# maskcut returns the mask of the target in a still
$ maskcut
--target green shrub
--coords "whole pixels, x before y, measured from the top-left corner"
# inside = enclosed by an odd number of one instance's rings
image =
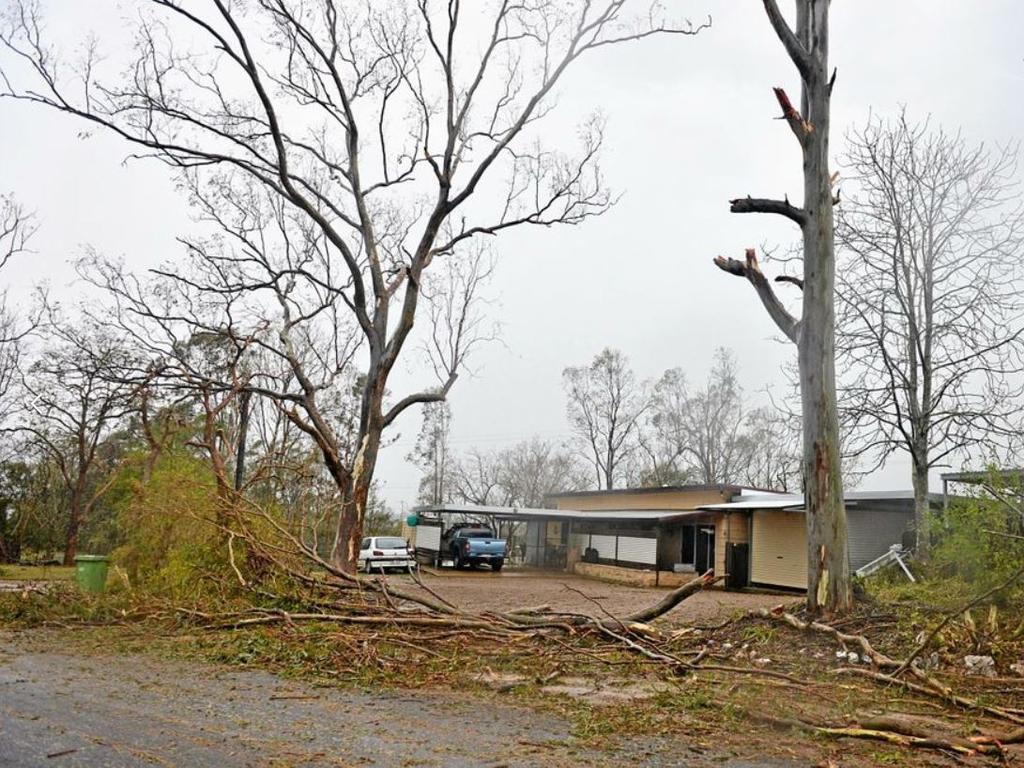
[[[215,588],[228,571],[227,558],[222,535],[210,521],[214,519],[217,499],[214,480],[207,464],[199,458],[182,450],[167,454],[159,461],[147,482],[134,478],[129,489],[117,500],[117,525],[123,542],[114,554],[114,564],[125,571],[129,584],[177,601],[196,599]]]
[[[961,579],[969,584],[975,592],[983,591],[1005,581],[1024,564],[1024,538],[1020,538],[1022,522],[1020,512],[1012,507],[1021,499],[1019,490],[1005,487],[995,474],[989,486],[1005,501],[982,492],[973,497],[954,499],[942,515],[933,522],[932,529],[936,534],[932,552],[931,568],[936,576]]]

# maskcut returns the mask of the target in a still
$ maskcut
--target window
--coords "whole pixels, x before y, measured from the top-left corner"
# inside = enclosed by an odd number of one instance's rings
[[[682,525],[682,540],[681,563],[693,565],[696,559],[696,525]]]
[[[366,550],[370,549],[371,545],[371,538],[363,538],[361,545],[361,549]]]
[[[377,548],[384,549],[406,549],[408,545],[404,538],[396,537],[379,537],[376,541]]]

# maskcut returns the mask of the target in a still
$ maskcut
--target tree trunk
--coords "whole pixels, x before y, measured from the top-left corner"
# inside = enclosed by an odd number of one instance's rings
[[[352,475],[341,490],[342,508],[338,518],[335,539],[331,554],[331,560],[334,565],[347,573],[356,573],[369,494],[376,463],[381,430],[377,429],[362,437],[360,448],[353,463]]]
[[[804,207],[807,217],[803,225],[803,305],[798,347],[799,372],[803,415],[804,465],[808,558],[808,610],[833,615],[847,611],[852,606],[846,520],[842,486],[838,415],[835,384],[834,293],[835,258],[832,184],[828,159],[829,147],[831,82],[828,77],[828,0],[799,0],[796,33],[811,57],[810,74],[803,77],[802,116],[807,126],[803,138]]]
[[[915,460],[913,467],[913,483],[914,499],[916,556],[920,560],[927,562],[930,552],[930,534],[931,512],[928,494],[929,488],[927,466]]]
[[[63,566],[73,566],[75,562],[75,557],[77,554],[80,529],[82,522],[82,509],[81,500],[73,495],[70,506],[70,515],[68,525],[66,530],[65,547],[63,561]]]
[[[234,492],[240,492],[244,484],[245,476],[245,464],[247,444],[247,436],[249,423],[251,391],[243,391],[239,399],[239,425],[237,441],[234,480]]]

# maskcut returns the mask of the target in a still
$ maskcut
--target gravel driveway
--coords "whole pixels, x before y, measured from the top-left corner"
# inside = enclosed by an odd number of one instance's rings
[[[424,582],[448,600],[467,609],[497,610],[550,604],[552,609],[592,614],[599,612],[594,599],[608,612],[621,616],[656,602],[670,590],[662,588],[642,588],[602,582],[560,572],[506,570],[496,573],[487,570],[458,572],[444,569],[435,574],[424,572]],[[712,623],[751,609],[775,606],[794,597],[765,594],[728,592],[718,589],[708,589],[690,597],[670,612],[667,618],[674,623]],[[391,578],[408,579],[404,575]]]

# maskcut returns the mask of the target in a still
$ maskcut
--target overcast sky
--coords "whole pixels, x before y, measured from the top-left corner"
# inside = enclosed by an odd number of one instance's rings
[[[666,38],[601,52],[581,62],[561,88],[560,115],[546,136],[571,149],[575,119],[598,107],[608,120],[602,170],[622,201],[607,215],[573,228],[522,231],[500,239],[489,316],[502,324],[502,342],[480,349],[451,394],[454,449],[501,447],[535,435],[553,439],[568,438],[560,373],[565,366],[585,363],[606,345],[623,350],[641,378],[656,377],[668,367],[683,367],[694,381],[704,378],[717,345],[732,348],[739,358],[742,382],[751,394],[782,381],[778,370],[794,351],[774,340],[773,328],[748,284],[714,269],[710,259],[717,254],[740,256],[746,246],[785,246],[797,231],[772,217],[729,215],[727,199],[745,194],[800,199],[800,152],[785,124],[778,121],[771,86],[783,85],[796,97],[799,84],[757,1],[667,0],[668,9],[696,20],[712,14],[713,27],[695,38]],[[1003,142],[1020,139],[1024,121],[1024,6],[1017,0],[835,0],[832,6],[832,61],[839,69],[833,99],[833,156],[841,155],[845,130],[874,114],[892,116],[901,105],[948,128],[962,128],[968,139]],[[12,191],[39,219],[34,255],[4,275],[18,295],[42,279],[69,301],[76,292],[68,262],[88,245],[141,269],[179,254],[176,236],[189,230],[188,210],[161,165],[125,159],[127,148],[109,136],[79,137],[83,124],[37,107],[0,101],[0,191]],[[46,6],[56,32],[65,37],[93,30],[100,39],[117,40],[125,4],[93,0],[50,0]],[[411,411],[398,425],[403,436],[383,454],[377,473],[387,497],[396,508],[414,499],[419,473],[404,460],[418,431],[420,414]],[[861,487],[875,489],[909,487],[909,461],[899,456]],[[419,370],[401,373],[409,381],[426,380]]]

